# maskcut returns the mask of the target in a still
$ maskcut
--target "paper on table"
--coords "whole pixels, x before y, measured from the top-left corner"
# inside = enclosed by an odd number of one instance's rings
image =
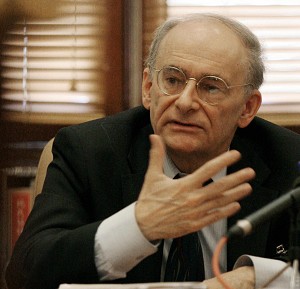
[[[61,284],[59,288],[57,289],[170,289],[174,288],[183,289],[206,289],[207,287],[203,283],[199,282],[167,282],[163,283],[159,282],[157,283],[147,283],[125,284]]]

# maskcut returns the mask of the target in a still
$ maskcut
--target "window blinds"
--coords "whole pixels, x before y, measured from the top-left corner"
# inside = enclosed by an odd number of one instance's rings
[[[76,123],[82,119],[93,118],[103,114],[103,108],[105,89],[105,75],[107,64],[108,27],[109,23],[106,1],[88,0],[60,0],[57,17],[49,19],[25,19],[13,25],[3,40],[1,54],[1,87],[2,109],[4,119],[16,121],[47,123],[73,123],[76,117]]]
[[[144,0],[143,3],[143,59],[144,57],[144,60],[148,53],[149,48],[151,44],[153,38],[154,32],[159,25],[167,19],[167,7],[166,0],[160,0],[150,1]]]
[[[168,0],[168,17],[178,16],[188,13],[200,12],[219,13],[233,18],[243,23],[247,26],[257,35],[261,42],[265,52],[265,61],[266,67],[265,82],[261,88],[263,99],[263,104],[260,110],[260,114],[267,117],[270,116],[270,120],[286,125],[300,124],[300,1],[291,1],[267,0],[263,1],[251,0],[231,0],[223,1],[217,0],[213,1],[197,0],[192,1]]]

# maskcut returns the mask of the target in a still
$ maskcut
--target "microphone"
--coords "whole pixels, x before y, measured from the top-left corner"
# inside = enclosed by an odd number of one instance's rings
[[[235,237],[243,237],[252,233],[255,228],[262,223],[267,221],[276,215],[296,204],[299,209],[300,205],[300,181],[299,177],[296,183],[296,188],[290,191],[279,198],[275,200],[253,213],[248,216],[244,219],[237,221],[236,225],[233,226],[228,230],[227,235],[228,239]]]
[[[296,178],[293,184],[293,188],[296,188],[300,186],[300,176]]]

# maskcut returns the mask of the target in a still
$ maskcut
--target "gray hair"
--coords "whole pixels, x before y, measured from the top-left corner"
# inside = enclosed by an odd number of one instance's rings
[[[166,21],[160,26],[159,26],[155,32],[153,41],[149,49],[149,53],[147,58],[145,64],[151,67],[155,67],[156,60],[160,44],[163,39],[170,30],[176,26],[181,23],[206,19],[221,23],[226,26],[237,35],[247,50],[248,54],[247,60],[248,64],[248,72],[246,78],[246,82],[252,84],[254,88],[259,88],[263,82],[264,78],[264,73],[265,69],[263,61],[262,52],[262,48],[260,43],[257,37],[251,32],[249,28],[242,24],[230,18],[221,15],[210,13],[196,13],[187,15],[177,18],[172,18]]]

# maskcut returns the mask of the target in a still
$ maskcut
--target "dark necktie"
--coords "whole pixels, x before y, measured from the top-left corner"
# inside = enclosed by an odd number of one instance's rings
[[[172,243],[169,253],[167,261],[164,280],[165,282],[192,281],[201,281],[205,279],[204,266],[202,250],[200,241],[197,232],[177,238],[175,238]],[[178,179],[178,176],[174,177]]]
[[[168,257],[166,268],[164,282],[194,281],[200,281],[204,280],[204,268],[202,250],[198,235],[197,233],[192,233],[185,236],[180,237],[173,240]]]

